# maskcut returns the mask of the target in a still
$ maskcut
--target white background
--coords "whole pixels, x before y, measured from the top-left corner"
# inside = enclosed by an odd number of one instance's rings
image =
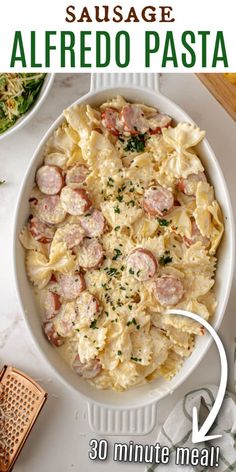
[[[174,33],[179,67],[177,72],[201,72],[201,38],[197,35],[198,31],[211,31],[208,40],[208,64],[204,71],[223,72],[223,66],[220,61],[216,69],[212,69],[212,60],[216,34],[216,30],[223,30],[225,39],[229,65],[228,71],[236,72],[236,60],[235,49],[236,39],[235,16],[235,0],[218,1],[206,0],[191,1],[187,0],[175,0],[151,1],[139,0],[134,2],[125,0],[91,0],[87,1],[59,0],[45,0],[30,2],[26,0],[11,0],[1,3],[0,20],[0,71],[10,72],[10,63],[14,34],[16,30],[22,31],[27,61],[27,70],[30,71],[30,30],[36,30],[36,60],[45,65],[45,30],[57,31],[57,35],[52,40],[52,44],[56,44],[57,50],[52,52],[51,71],[60,71],[60,31],[74,31],[76,35],[76,45],[75,49],[77,62],[75,71],[80,72],[80,30],[92,30],[92,37],[88,41],[88,46],[92,46],[92,51],[88,54],[87,59],[94,66],[86,72],[95,71],[95,30],[106,30],[111,34],[112,61],[106,71],[115,72],[120,70],[116,65],[114,59],[115,42],[114,37],[119,30],[128,30],[131,38],[131,60],[128,72],[142,72],[145,68],[145,47],[144,34],[145,30],[159,31],[160,39],[160,47],[158,55],[154,53],[149,72],[160,72],[166,31],[171,29]],[[137,13],[141,18],[140,12],[144,6],[151,5],[156,6],[158,11],[158,6],[173,6],[173,15],[176,21],[172,23],[146,23],[142,21],[138,23],[116,23],[112,22],[106,23],[69,23],[65,22],[66,8],[69,4],[76,7],[77,17],[79,17],[84,6],[87,6],[92,17],[94,20],[94,5],[109,5],[111,9],[116,5],[121,5],[126,15],[131,6],[135,6]],[[189,70],[181,66],[181,54],[185,51],[181,45],[181,34],[186,30],[194,31],[196,35],[196,43],[194,47],[198,59],[195,67]],[[176,72],[171,62],[166,68],[164,72]],[[16,70],[20,71],[20,63],[17,63]],[[69,66],[61,72],[70,70]]]
[[[13,365],[40,381],[41,385],[48,391],[49,397],[13,471],[15,472],[109,472],[144,471],[144,465],[135,465],[115,464],[108,461],[104,463],[90,462],[88,458],[89,441],[94,435],[88,428],[86,401],[82,400],[79,394],[66,388],[57,378],[35,347],[32,339],[25,326],[16,297],[12,267],[12,238],[13,216],[18,192],[28,164],[35,149],[45,132],[63,109],[88,90],[90,79],[88,75],[63,75],[57,75],[55,83],[46,102],[33,120],[22,130],[0,142],[0,179],[6,179],[6,183],[0,187],[0,219],[1,223],[0,242],[1,253],[0,272],[0,299],[1,303],[0,326],[0,368],[5,364]],[[195,76],[188,74],[167,74],[162,77],[162,92],[179,104],[198,124],[201,128],[206,130],[208,139],[214,150],[224,172],[236,214],[235,156],[236,142],[236,125]],[[190,390],[208,383],[218,383],[220,372],[219,358],[216,348],[212,346],[197,369],[179,389],[160,402],[158,409],[157,427],[149,436],[137,438],[107,438],[111,445],[117,440],[126,442],[132,439],[145,444],[151,444],[156,442],[158,428],[170,412],[172,407]],[[220,331],[220,335],[226,349],[229,362],[229,390],[234,391],[234,381],[233,358],[235,330],[236,285],[235,280],[230,299]],[[177,468],[175,472],[182,472],[181,468]]]

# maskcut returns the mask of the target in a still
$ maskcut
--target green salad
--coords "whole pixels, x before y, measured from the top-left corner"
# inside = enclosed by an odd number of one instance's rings
[[[35,101],[42,87],[46,74],[26,73],[0,73],[0,134],[4,132],[14,124],[18,118],[28,111]]]

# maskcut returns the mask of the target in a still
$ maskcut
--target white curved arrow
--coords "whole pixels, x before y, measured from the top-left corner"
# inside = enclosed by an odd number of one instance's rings
[[[198,415],[197,408],[193,406],[192,419],[192,443],[198,443],[215,439],[220,437],[223,435],[211,435],[213,436],[206,435],[212,426],[219,412],[224,399],[225,394],[227,385],[228,371],[228,367],[226,355],[224,347],[221,340],[216,332],[212,326],[208,322],[198,315],[188,311],[179,309],[168,309],[170,310],[165,310],[165,314],[176,315],[181,315],[192,319],[198,322],[205,327],[214,339],[218,349],[220,355],[221,367],[221,377],[220,384],[216,399],[214,404],[207,418],[199,430],[198,427]]]

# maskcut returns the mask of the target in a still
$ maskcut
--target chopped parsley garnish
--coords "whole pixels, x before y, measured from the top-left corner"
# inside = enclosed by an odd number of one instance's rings
[[[90,328],[94,329],[98,329],[97,325],[96,327],[97,320],[95,320],[91,322],[90,327]]]
[[[132,310],[132,305],[128,305],[129,310]]]
[[[120,209],[118,205],[114,207],[114,212],[118,214],[120,214]]]
[[[122,355],[122,351],[118,350],[117,353],[118,356]]]
[[[137,325],[136,328],[138,331],[140,329],[140,325]]]
[[[127,205],[133,207],[135,206],[135,201],[133,200],[129,200],[131,201],[127,202]]]
[[[118,269],[111,267],[107,270],[107,274],[111,276],[117,274],[117,270]]]
[[[122,253],[119,249],[115,248],[114,249],[115,254],[112,259],[113,260],[117,260],[122,254]]]
[[[116,231],[118,231],[120,228],[120,226],[117,226],[113,229]]]
[[[134,361],[135,362],[142,362],[142,359],[140,358],[134,357],[132,355],[130,359]]]
[[[131,267],[129,270],[129,274],[134,275],[135,272],[134,271]]]
[[[135,318],[133,318],[133,319],[127,322],[127,326],[133,325],[131,324],[137,325],[137,322]]]
[[[166,265],[172,262],[173,258],[171,256],[167,255],[163,255],[159,260],[160,265],[164,266],[165,265]]]
[[[140,135],[133,136],[129,139],[125,148],[124,147],[124,151],[133,152],[143,152],[145,148],[145,134],[138,134]]]
[[[120,194],[115,198],[120,202],[124,201],[123,200],[123,195],[120,195]]]
[[[158,222],[161,227],[168,227],[171,222],[171,220],[169,221],[165,219],[163,219],[157,218]]]
[[[101,285],[103,289],[104,288],[105,290],[109,290],[109,288],[106,283],[102,283]]]
[[[118,189],[118,193],[119,193],[123,192],[126,188],[126,185],[125,184],[121,184],[123,185],[119,188]]]
[[[3,185],[5,182],[5,180],[1,180],[3,181],[0,181],[0,185]]]
[[[107,186],[112,187],[114,186],[114,179],[111,177],[108,178]]]

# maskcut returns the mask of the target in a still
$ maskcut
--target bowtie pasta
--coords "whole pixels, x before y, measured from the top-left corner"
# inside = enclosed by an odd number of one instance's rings
[[[171,117],[143,104],[131,104],[119,96],[95,109],[88,105],[75,105],[64,111],[65,120],[49,139],[45,147],[43,165],[36,171],[35,184],[30,199],[30,215],[27,225],[20,234],[20,239],[26,250],[26,267],[28,276],[35,288],[41,305],[43,329],[47,338],[76,373],[98,388],[122,391],[151,381],[161,376],[169,380],[177,373],[194,348],[196,335],[204,335],[204,329],[192,320],[165,314],[165,308],[174,307],[193,311],[207,320],[215,313],[216,301],[213,291],[217,249],[224,231],[221,211],[196,149],[206,134],[197,127],[188,123],[174,124]]]

